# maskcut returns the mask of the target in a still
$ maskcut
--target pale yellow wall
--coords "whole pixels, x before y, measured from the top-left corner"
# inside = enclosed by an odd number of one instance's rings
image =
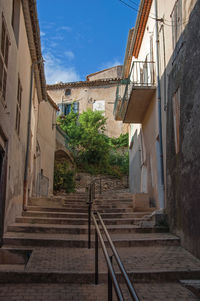
[[[107,118],[106,135],[111,136],[118,137],[122,133],[126,133],[126,128],[121,121],[114,121],[113,111],[116,92],[116,85],[104,85],[106,86],[94,87],[85,86],[87,87],[77,87],[71,88],[71,95],[67,96],[64,95],[65,89],[49,90],[48,92],[56,104],[65,103],[69,103],[75,101],[79,101],[79,112],[81,113],[89,108],[93,109],[92,103],[96,100],[105,100],[105,117]]]
[[[16,215],[19,215],[22,209],[23,188],[24,172],[25,158],[27,138],[28,109],[29,105],[30,81],[30,72],[32,63],[29,49],[25,25],[22,8],[20,9],[19,42],[17,47],[11,22],[12,8],[12,1],[2,0],[0,3],[0,29],[1,27],[2,13],[5,18],[10,40],[8,64],[8,73],[6,95],[6,107],[3,107],[1,99],[0,102],[0,124],[8,140],[7,190],[6,195],[5,226],[13,221]],[[32,147],[30,150],[30,156],[29,169],[30,173],[28,186],[31,194],[32,187],[31,183],[33,175],[33,159],[35,151],[36,137],[36,129],[38,110],[38,104],[37,93],[34,93],[35,97],[35,107],[32,107],[32,121],[31,125],[32,139]],[[20,134],[18,138],[15,128],[16,112],[18,77],[19,76],[23,90],[22,93],[21,119],[20,128]]]
[[[110,68],[106,70],[104,70],[90,76],[89,75],[89,79],[90,81],[102,79],[119,78],[121,78],[122,66],[115,66],[117,67]]]
[[[43,175],[49,179],[49,195],[54,193],[53,192],[53,185],[54,163],[54,158],[56,147],[56,109],[48,102],[41,102],[39,106],[39,110],[38,133],[38,141],[40,148],[40,169],[43,169]],[[37,171],[41,173],[41,170]]]

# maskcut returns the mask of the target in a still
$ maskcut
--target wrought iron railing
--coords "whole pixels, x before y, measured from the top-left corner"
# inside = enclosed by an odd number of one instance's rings
[[[99,276],[98,259],[99,255],[98,246],[98,240],[100,240],[101,245],[108,269],[108,301],[112,301],[112,286],[114,285],[115,292],[118,300],[121,301],[125,301],[125,299],[115,272],[113,264],[113,257],[116,262],[127,287],[131,297],[133,301],[140,301],[133,286],[129,278],[125,268],[115,247],[109,234],[101,216],[99,212],[92,212],[92,218],[94,223],[95,229],[95,284],[97,285],[99,281]],[[104,234],[108,243],[109,247],[112,253],[110,257],[103,237],[102,230]],[[99,224],[100,222],[101,228],[100,230]]]
[[[118,266],[121,272],[121,274],[125,281],[127,287],[129,291],[131,297],[133,301],[140,301],[131,282],[123,265],[116,249],[109,234],[101,216],[98,211],[93,211],[92,207],[95,197],[95,185],[97,181],[100,181],[99,193],[102,194],[102,188],[101,183],[104,178],[102,177],[93,180],[90,184],[88,188],[88,196],[89,196],[87,204],[88,204],[88,248],[91,249],[91,224],[93,220],[95,228],[95,277],[94,281],[97,286],[99,279],[99,256],[98,241],[100,240],[101,245],[108,269],[108,301],[112,301],[112,290],[113,284],[115,290],[118,301],[125,301],[125,299],[119,284],[113,265],[113,258],[115,259]],[[110,257],[102,234],[102,230],[103,231],[110,249],[112,251],[112,255]],[[102,226],[100,230],[99,224]]]
[[[91,182],[87,187],[88,193],[88,202],[87,200],[88,208],[88,248],[92,247],[91,246],[91,217],[92,205],[94,201],[97,190],[97,185],[96,185],[99,181],[99,188],[98,190],[99,194],[102,194],[103,187],[102,186],[102,182],[104,179],[108,179],[105,177],[99,177],[101,178],[97,178],[92,181]],[[115,179],[114,176],[113,179]]]
[[[114,112],[113,112],[116,119],[123,119],[124,114],[125,114],[132,90],[141,87],[150,87],[155,85],[155,66],[154,62],[142,61],[135,61],[132,65],[129,75],[127,79],[122,79],[118,85],[117,87],[116,96],[114,107]]]

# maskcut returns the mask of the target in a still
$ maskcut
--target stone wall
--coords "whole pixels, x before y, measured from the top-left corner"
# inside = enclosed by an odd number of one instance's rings
[[[101,180],[101,186],[102,192],[111,191],[122,190],[127,188],[128,186],[128,181],[127,176],[125,176],[120,179],[107,176],[99,175],[93,175],[85,173],[78,173],[76,176],[76,191],[79,192],[84,192],[87,185],[88,186],[92,181],[96,180],[96,188],[97,194],[99,190],[100,192],[100,178]]]
[[[111,137],[118,137],[122,133],[127,133],[127,125],[123,125],[122,121],[115,121],[113,114],[114,104],[116,93],[117,82],[111,83],[108,85],[106,82],[105,84],[102,82],[101,86],[97,85],[87,86],[76,86],[76,83],[72,84],[63,88],[52,88],[47,91],[51,97],[57,105],[64,104],[69,104],[75,101],[79,103],[79,114],[89,109],[94,110],[95,102],[99,101],[104,102],[105,110],[105,116],[107,119],[106,129],[105,134]],[[71,94],[67,96],[65,94],[66,87],[71,90]]]
[[[200,1],[197,2],[190,16],[189,22],[181,36],[171,59],[172,69],[169,75],[168,100],[167,125],[167,208],[171,230],[181,236],[183,246],[200,258],[200,187],[199,183],[200,179],[200,91],[200,73],[199,69],[200,63],[200,19],[199,15],[200,7]],[[180,91],[180,150],[177,155],[175,151],[172,97],[179,87]]]

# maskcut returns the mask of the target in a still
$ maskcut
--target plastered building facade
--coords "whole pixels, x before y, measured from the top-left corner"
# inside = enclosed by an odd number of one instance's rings
[[[99,110],[104,112],[104,116],[107,118],[107,122],[105,134],[111,137],[118,137],[122,133],[127,133],[127,126],[120,121],[115,121],[113,114],[113,110],[115,98],[117,83],[118,85],[121,75],[121,66],[117,66],[112,68],[104,70],[88,75],[86,81],[67,83],[60,83],[53,85],[48,85],[47,87],[48,93],[55,103],[56,103],[60,110],[59,114],[64,114],[65,115],[70,112],[72,103],[74,103],[74,107],[77,112],[81,113],[89,108],[93,110]]]
[[[35,1],[21,1],[17,0],[13,1],[2,0],[0,3],[0,238],[2,243],[3,233],[9,223],[13,222],[16,216],[20,214],[23,208],[25,209],[29,197],[38,193],[38,185],[40,186],[38,175],[42,173],[48,178],[49,184],[47,194],[52,193],[53,185],[53,176],[52,167],[54,163],[55,141],[55,129],[53,125],[56,121],[56,112],[57,108],[55,104],[47,98],[43,64],[40,45],[39,27],[37,17],[37,13]],[[50,161],[52,166],[48,167]]]
[[[200,149],[198,143],[195,143],[194,137],[199,135],[198,129],[197,116],[200,116],[198,106],[199,88],[197,83],[199,79],[199,73],[196,68],[198,64],[199,42],[200,33],[199,28],[199,1],[191,0],[166,1],[158,0],[141,0],[140,7],[135,27],[129,31],[129,34],[122,75],[122,81],[118,87],[114,113],[116,120],[121,120],[129,125],[130,141],[130,189],[133,194],[145,194],[148,199],[148,204],[156,210],[164,210],[168,215],[168,220],[171,231],[180,235],[182,244],[197,256],[199,256],[200,242],[199,238],[200,234],[199,213],[199,202],[196,181],[199,177],[199,161]]]

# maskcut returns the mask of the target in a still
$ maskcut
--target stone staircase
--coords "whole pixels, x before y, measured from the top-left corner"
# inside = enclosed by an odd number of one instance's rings
[[[12,300],[11,296],[7,299],[1,299],[1,291],[4,285],[9,289],[15,285],[23,288],[19,299],[13,299],[18,301],[25,291],[29,295],[29,290],[33,284],[38,292],[48,291],[45,287],[49,286],[49,296],[42,299],[34,298],[38,300],[57,300],[54,296],[55,289],[61,292],[58,300],[108,300],[106,289],[107,269],[103,255],[100,249],[99,259],[100,281],[99,286],[94,286],[94,229],[92,225],[92,249],[87,249],[87,235],[88,231],[87,222],[87,195],[82,193],[59,196],[51,199],[31,199],[26,211],[16,218],[15,222],[9,226],[4,236],[4,249],[11,250],[27,250],[32,252],[28,263],[24,265],[0,265],[0,284],[0,296],[0,300]],[[97,195],[92,208],[100,212],[115,245],[131,279],[134,283],[140,300],[177,300],[199,300],[196,296],[184,286],[180,284],[178,280],[200,279],[200,261],[180,246],[180,239],[169,233],[166,227],[155,227],[154,223],[151,218],[151,210],[144,212],[133,212],[132,205],[132,197],[128,192],[118,193],[108,193]],[[122,282],[122,289],[125,293],[126,300],[130,300],[129,296]],[[114,267],[120,280],[120,274],[116,266]],[[72,296],[71,290],[74,292]]]

